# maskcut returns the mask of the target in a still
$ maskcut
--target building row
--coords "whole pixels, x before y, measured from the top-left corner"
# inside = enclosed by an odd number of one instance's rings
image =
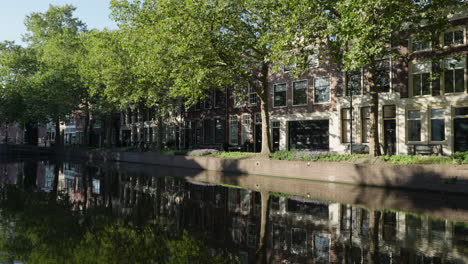
[[[379,138],[382,151],[387,154],[411,154],[421,152],[449,155],[459,151],[468,151],[468,73],[467,69],[468,41],[468,16],[452,19],[453,27],[442,34],[437,42],[424,42],[412,37],[395,48],[404,56],[381,58],[377,63],[376,79],[379,88],[378,119]],[[269,103],[272,150],[326,150],[340,153],[349,152],[351,143],[355,152],[368,150],[371,100],[366,68],[346,73],[325,54],[318,54],[309,57],[309,69],[298,77],[292,71],[293,65],[284,67],[282,71],[273,73],[269,77]],[[168,147],[181,149],[214,148],[229,150],[260,151],[262,136],[261,130],[260,101],[251,87],[243,87],[243,94],[239,94],[239,88],[228,87],[211,92],[204,101],[199,102],[189,109],[176,112],[164,124],[162,139]],[[114,138],[122,144],[152,143],[156,141],[157,131],[156,110],[141,108],[128,108],[120,114],[120,127]]]

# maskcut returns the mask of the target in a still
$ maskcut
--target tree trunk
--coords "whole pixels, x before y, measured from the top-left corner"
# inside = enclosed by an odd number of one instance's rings
[[[112,144],[111,140],[112,136],[112,114],[108,114],[106,119],[105,128],[105,147],[110,147]]]
[[[162,143],[163,141],[163,123],[163,119],[160,112],[157,112],[157,119],[156,130],[157,128],[156,137],[156,151],[159,151],[163,149]]]
[[[370,244],[368,254],[368,262],[371,263],[378,263],[379,243],[379,226],[381,214],[381,212],[372,210],[369,215],[370,239],[369,238]]]
[[[370,90],[371,101],[370,112],[370,136],[369,149],[369,153],[372,157],[381,156],[381,150],[380,145],[378,128],[379,122],[378,114],[379,104],[379,97],[378,90],[375,83],[375,64],[376,63],[372,62],[368,70],[368,79]]]
[[[269,87],[268,76],[268,64],[264,63],[262,67],[262,74],[261,87],[258,87],[257,93],[259,96],[261,103],[261,107],[262,129],[262,137],[261,154],[271,154],[271,137],[270,126],[269,105],[268,100],[269,96],[269,92],[268,85]]]
[[[62,145],[61,136],[60,123],[60,119],[57,117],[55,121],[55,146],[57,147],[61,147]]]
[[[266,233],[267,233],[269,209],[269,201],[270,195],[268,191],[261,191],[261,215],[260,232],[258,246],[256,253],[255,259],[255,263],[267,263],[267,249],[266,244],[267,238]]]
[[[84,133],[83,139],[83,143],[85,146],[89,146],[89,134],[90,116],[89,109],[87,106],[86,111],[86,113],[84,123],[84,129],[83,133]]]

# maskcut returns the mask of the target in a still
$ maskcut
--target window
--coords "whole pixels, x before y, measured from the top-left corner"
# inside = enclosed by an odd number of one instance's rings
[[[251,119],[250,115],[247,114],[242,116],[242,124],[241,143],[243,144],[247,142],[250,143],[251,135]]]
[[[396,116],[396,106],[394,105],[387,105],[383,106],[383,117],[386,118],[395,118]]]
[[[293,71],[296,66],[296,63],[292,63],[283,67],[283,72],[288,72]]]
[[[223,127],[222,120],[220,119],[215,119],[215,143],[220,144],[218,143],[223,143]]]
[[[219,108],[224,107],[225,103],[225,96],[224,89],[218,89],[220,90],[216,90],[214,96],[214,106],[215,108]]]
[[[257,95],[255,91],[252,86],[249,85],[248,88],[249,100],[249,104],[252,105],[256,105],[257,103]]]
[[[197,120],[194,125],[195,129],[195,145],[199,145],[201,142],[201,122]],[[163,127],[164,129],[164,126]]]
[[[425,51],[430,50],[431,48],[431,43],[429,39],[413,38],[411,44],[411,48],[412,52]]]
[[[431,69],[431,65],[430,61],[425,63],[416,63],[412,65],[412,84],[413,96],[425,95],[429,95],[431,92],[431,82],[430,77]]]
[[[367,143],[369,142],[370,134],[370,107],[362,107],[361,110],[361,124],[362,130],[361,131],[362,141],[363,143]]]
[[[351,124],[352,120],[351,113],[351,108],[344,108],[342,109],[341,109],[342,129],[342,143],[348,143],[350,142],[351,134],[350,136],[351,128]]]
[[[468,107],[458,107],[456,108],[455,109],[455,116],[462,116],[460,117],[468,116]]]
[[[205,98],[204,104],[204,108],[207,109],[211,109],[213,104],[212,102],[213,94],[210,92],[206,99]]]
[[[453,59],[446,59],[444,62],[444,85],[445,93],[460,93],[464,92],[465,88],[465,58],[459,60]]]
[[[376,84],[380,92],[390,92],[390,79],[391,81],[390,74],[390,59],[386,59],[378,61],[377,60],[376,66],[376,70],[375,74]]]
[[[232,145],[238,145],[238,121],[237,116],[230,116],[229,119],[229,143]]]
[[[308,100],[307,101],[307,96],[308,84],[307,80],[303,80],[305,81],[301,81],[293,82],[293,105],[306,105]]]
[[[363,70],[360,69],[356,70],[347,72],[348,83],[347,84],[347,95],[361,95],[362,93],[362,71]]]
[[[445,139],[445,128],[444,113],[444,109],[431,109],[431,141],[444,141]]]
[[[407,114],[408,124],[408,141],[421,141],[421,117],[420,110],[408,110]]]
[[[459,29],[444,33],[444,41],[443,39],[444,46],[448,46],[461,45],[465,44],[465,30],[463,29]]]
[[[287,84],[285,83],[283,84],[275,84],[274,87],[274,94],[273,107],[281,107],[286,106],[287,96]]]
[[[314,99],[315,103],[324,103],[329,102],[330,98],[330,79],[326,77],[324,78],[318,78],[314,79],[314,86],[315,90]]]
[[[196,103],[195,106],[195,110],[200,110],[202,107],[202,102],[200,101]]]
[[[246,87],[235,87],[232,92],[232,95],[235,107],[239,107],[245,104],[246,104],[246,99],[244,94],[246,90]]]
[[[319,66],[319,60],[317,52],[316,54],[309,55],[307,61],[309,69],[310,68],[318,68]]]

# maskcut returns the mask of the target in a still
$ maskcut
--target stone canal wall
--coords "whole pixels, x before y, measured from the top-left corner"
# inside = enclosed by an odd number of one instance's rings
[[[226,159],[203,157],[173,156],[163,156],[155,153],[121,152],[98,152],[75,150],[71,149],[59,151],[29,146],[25,147],[0,145],[0,153],[4,158],[14,154],[42,156],[56,155],[63,158],[77,158],[96,162],[103,161],[112,161],[137,163],[205,170],[229,172],[240,174],[250,174],[319,181],[323,182],[351,184],[355,185],[403,188],[468,194],[468,165],[403,165],[381,164],[360,164],[333,162],[310,162],[261,159],[257,160],[253,159]]]
[[[92,161],[113,161],[139,163],[197,169],[259,175],[311,180],[327,182],[369,186],[376,186],[402,188],[461,193],[468,193],[468,165],[402,165],[380,164],[359,164],[332,162],[308,162],[294,161],[242,159],[238,160],[202,157],[172,156],[163,156],[153,153],[141,153],[127,152],[117,153],[109,152],[105,153],[77,151],[66,151],[60,156],[71,158],[82,158]]]

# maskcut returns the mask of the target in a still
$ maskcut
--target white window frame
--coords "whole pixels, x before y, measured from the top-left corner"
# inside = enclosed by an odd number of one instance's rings
[[[429,135],[428,138],[430,142],[441,143],[445,143],[447,139],[447,135],[446,131],[447,127],[445,120],[446,113],[446,109],[443,107],[439,107],[435,106],[435,107],[430,108],[428,112],[428,117],[429,121],[428,128]],[[433,141],[432,138],[432,121],[434,120],[442,120],[444,124],[444,140],[440,141]],[[443,111],[443,115],[440,119],[440,117],[433,117],[432,111],[434,110],[441,110]]]
[[[423,141],[423,121],[422,110],[419,108],[408,108],[407,110],[406,108],[406,113],[405,117],[406,123],[406,137],[407,135],[406,142],[409,143],[419,143]],[[420,136],[419,134],[420,139],[419,141],[411,140],[409,138],[409,121],[411,121],[412,120],[419,120],[420,124]],[[410,119],[409,114],[410,111],[419,111],[419,118],[417,119]]]
[[[409,41],[409,48],[411,53],[424,52],[433,50],[432,49],[432,42],[433,41],[429,40],[429,47],[425,49],[418,50],[414,50],[414,42],[416,41],[416,37],[411,37]]]
[[[250,141],[252,138],[252,118],[250,114],[243,114],[241,117],[241,145],[242,145],[247,141],[251,142]],[[245,122],[248,121],[248,124],[243,122]]]
[[[287,107],[288,95],[288,84],[285,82],[281,83],[277,83],[273,85],[273,102],[272,101],[273,108],[283,108]],[[276,87],[279,85],[285,85],[286,88],[285,89],[286,94],[285,97],[286,97],[285,104],[280,106],[276,106],[275,103],[275,97]]]
[[[378,60],[377,61],[377,62],[385,60],[388,60],[389,62],[389,91],[387,92],[381,92],[381,94],[388,94],[393,93],[395,92],[393,88],[393,75],[392,64],[393,62],[391,57],[387,57],[389,58],[385,58]]]
[[[236,115],[230,115],[229,118],[229,144],[232,145],[239,145],[239,123],[238,116]],[[235,121],[236,127],[236,132],[237,132],[234,136],[232,133],[231,127]],[[235,142],[232,140],[235,139]]]
[[[253,106],[257,105],[258,101],[258,96],[257,94],[251,85],[249,84],[247,88],[248,97],[247,102],[248,100],[248,105]],[[251,96],[254,96],[255,99],[255,103],[252,103],[251,100],[252,99]]]
[[[362,68],[358,71],[360,71],[360,94],[356,94],[356,96],[363,95],[364,95],[364,77],[363,79],[364,73],[363,68]],[[346,96],[350,96],[348,88],[348,86],[346,86],[345,89],[345,94]],[[347,82],[349,85],[349,70],[348,72],[344,72],[345,78],[348,78],[348,82]]]
[[[409,76],[410,96],[413,97],[423,97],[432,96],[432,92],[433,90],[431,76],[432,78],[432,62],[428,61],[416,61],[409,64]],[[430,77],[429,78],[429,94],[427,94],[415,95],[414,90],[413,79],[415,74],[422,74],[425,73],[429,73]],[[427,64],[425,63],[429,64],[429,72],[424,72],[414,73],[413,66],[417,64]]]
[[[292,82],[292,106],[304,106],[308,105],[309,101],[309,84],[307,79],[302,79],[304,80],[297,80]],[[296,89],[294,84],[299,82],[306,82],[306,103],[304,104],[294,104],[294,94]]]
[[[314,94],[313,92],[314,100],[314,104],[329,104],[331,100],[331,78],[328,76],[325,76],[321,77],[317,77],[313,79],[313,88]],[[316,99],[316,91],[317,93],[316,81],[320,79],[328,79],[328,101],[321,102],[317,102]]]
[[[446,48],[462,46],[467,45],[467,39],[468,41],[466,26],[464,25],[460,26],[459,26],[451,28],[442,33],[440,37],[440,42],[442,46],[444,49]],[[461,30],[463,31],[463,43],[461,44],[457,44],[445,45],[445,34],[448,33],[452,33],[452,34],[456,31],[458,31]]]
[[[443,61],[443,67],[444,71],[443,74],[443,78],[441,78],[441,85],[443,93],[449,95],[453,94],[457,95],[466,93],[468,89],[468,73],[467,60],[467,56],[463,56],[462,60],[463,62],[463,68],[459,67],[452,67],[448,69],[447,66],[447,60],[451,60],[454,58],[445,58]],[[445,70],[455,70],[457,69],[463,69],[464,71],[464,88],[462,92],[447,92],[447,90],[445,84]],[[454,80],[455,82],[455,77]]]

